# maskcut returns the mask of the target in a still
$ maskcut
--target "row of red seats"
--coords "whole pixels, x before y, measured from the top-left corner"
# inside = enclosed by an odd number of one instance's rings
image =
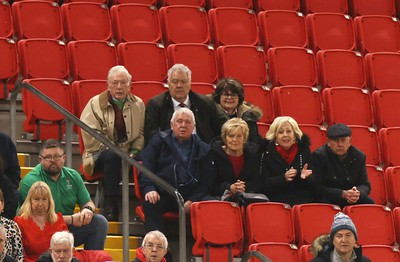
[[[306,18],[300,13],[293,11],[264,11],[257,14],[248,9],[232,7],[211,9],[207,12],[205,9],[192,6],[171,6],[163,7],[158,11],[155,7],[138,4],[125,4],[113,6],[110,10],[104,4],[81,2],[64,4],[61,8],[56,4],[44,1],[25,1],[12,4],[13,19],[11,19],[11,10],[4,26],[11,26],[0,31],[0,37],[12,37],[13,31],[12,24],[14,19],[15,35],[18,39],[31,38],[49,38],[69,41],[82,40],[97,40],[112,41],[114,36],[116,42],[143,41],[162,42],[166,45],[180,43],[196,43],[211,44],[215,46],[240,44],[249,45],[262,45],[266,51],[269,47],[288,46],[310,47],[315,51],[334,48],[352,50],[357,49],[364,53],[382,51],[400,51],[400,40],[399,21],[391,16],[364,16],[356,17],[353,22],[350,16],[338,13],[321,13],[309,14]],[[4,9],[8,6],[5,1]]]
[[[305,204],[292,207],[281,203],[259,203],[249,205],[244,212],[235,204],[227,202],[211,201],[193,203],[191,210],[192,231],[195,241],[192,251],[193,255],[206,257],[206,251],[209,257],[220,260],[215,261],[228,261],[229,251],[236,257],[241,256],[243,251],[252,250],[258,250],[274,261],[309,261],[303,259],[312,257],[308,252],[309,246],[316,237],[323,234],[329,234],[334,215],[341,210],[338,206],[326,204]],[[379,205],[357,205],[344,208],[343,212],[350,216],[356,225],[358,234],[358,243],[364,246],[369,245],[391,246],[393,251],[395,243],[400,240],[400,209],[396,207],[393,211],[386,207]],[[375,247],[374,251],[364,253],[371,256],[372,261],[399,261],[399,251],[389,252],[393,257],[394,254],[397,260],[388,260],[381,256],[379,258],[373,255],[377,252]],[[302,254],[302,258],[297,247],[305,245],[303,252],[309,254]],[[247,245],[243,250],[243,244],[246,240]],[[276,254],[274,250],[281,250]],[[265,242],[269,244],[256,244]],[[382,251],[381,255],[388,251]],[[211,259],[206,261],[214,261]]]

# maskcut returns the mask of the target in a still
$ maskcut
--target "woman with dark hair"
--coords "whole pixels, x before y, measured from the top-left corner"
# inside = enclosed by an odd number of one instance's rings
[[[2,216],[12,220],[15,217],[18,204],[18,200],[17,198],[11,182],[9,178],[4,173],[4,161],[1,155],[0,156],[0,188],[2,191],[3,207],[2,212]]]

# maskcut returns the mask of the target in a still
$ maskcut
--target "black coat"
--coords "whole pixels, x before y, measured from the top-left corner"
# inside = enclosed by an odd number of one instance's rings
[[[196,131],[201,140],[208,143],[220,134],[222,126],[228,119],[225,113],[210,99],[205,96],[189,91],[189,98],[191,105],[191,109],[194,113],[196,124]],[[170,128],[170,121],[174,112],[172,99],[169,91],[167,91],[154,97],[147,102],[145,114],[145,126],[144,131],[145,143],[148,144],[152,136],[157,132],[166,130]]]
[[[314,259],[310,260],[310,262],[330,262],[331,260],[330,256],[334,249],[334,248],[333,244],[329,243],[326,243],[323,247],[323,248],[317,255]],[[357,257],[355,261],[358,262],[371,262],[371,260],[369,258],[362,255],[362,248],[360,247],[358,248],[354,248],[354,250],[356,254]]]
[[[230,186],[234,183],[239,179],[242,181],[246,182],[246,192],[260,192],[260,177],[257,166],[257,153],[258,145],[251,143],[246,143],[244,149],[243,156],[244,154],[244,164],[239,176],[240,177],[236,177],[232,163],[228,156],[222,148],[224,144],[222,140],[217,139],[212,142],[213,162],[214,162],[213,175],[213,180],[211,188],[211,194],[217,196],[222,196],[225,190],[230,190]]]
[[[367,203],[366,200],[371,190],[371,186],[368,179],[366,168],[366,157],[364,153],[352,146],[349,147],[347,156],[341,162],[337,155],[332,152],[328,145],[325,145],[318,148],[312,155],[313,171],[313,175],[316,180],[317,186],[317,194],[320,201],[343,206],[344,199],[342,197],[342,191],[351,189],[355,185],[360,192],[360,199],[361,203]]]
[[[270,201],[286,203],[292,206],[298,204],[313,202],[315,192],[313,175],[304,180],[300,178],[301,171],[306,163],[308,163],[308,169],[312,169],[311,160],[310,142],[308,136],[304,134],[301,140],[297,140],[298,144],[298,151],[292,163],[287,164],[276,149],[275,140],[273,141],[264,140],[260,147],[259,154],[260,164],[259,171],[262,176],[263,184],[263,193],[266,194]],[[292,182],[288,182],[285,179],[285,172],[292,167],[297,170],[297,175]]]

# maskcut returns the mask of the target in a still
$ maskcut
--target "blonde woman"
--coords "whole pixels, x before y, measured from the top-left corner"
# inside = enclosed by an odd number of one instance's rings
[[[19,214],[14,219],[21,231],[22,235],[22,240],[25,256],[24,261],[30,262],[36,261],[40,255],[49,249],[50,245],[50,240],[53,234],[58,231],[69,230],[63,218],[61,213],[55,213],[55,204],[49,187],[45,182],[39,181],[33,184],[30,188],[27,196],[19,211]]]
[[[264,183],[263,188],[263,193],[267,195],[271,201],[286,203],[290,205],[312,202],[314,199],[314,183],[312,179],[312,171],[310,166],[311,158],[310,144],[309,137],[302,133],[297,123],[292,117],[286,116],[282,116],[276,118],[271,125],[266,135],[266,139],[262,144],[260,148],[260,167],[259,171],[263,178]]]

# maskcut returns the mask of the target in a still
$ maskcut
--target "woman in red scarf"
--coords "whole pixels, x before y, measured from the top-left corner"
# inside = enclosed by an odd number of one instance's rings
[[[163,257],[167,254],[168,243],[167,239],[164,234],[157,230],[155,231],[151,231],[147,233],[143,240],[141,247],[136,250],[137,258],[132,262],[166,262],[166,259]]]
[[[270,201],[287,203],[292,206],[298,204],[313,202],[314,198],[314,186],[310,164],[311,160],[310,142],[308,136],[302,133],[297,123],[292,117],[284,116],[277,117],[271,125],[266,135],[266,138],[260,146],[260,166],[259,171],[264,180],[263,193],[269,197]]]

